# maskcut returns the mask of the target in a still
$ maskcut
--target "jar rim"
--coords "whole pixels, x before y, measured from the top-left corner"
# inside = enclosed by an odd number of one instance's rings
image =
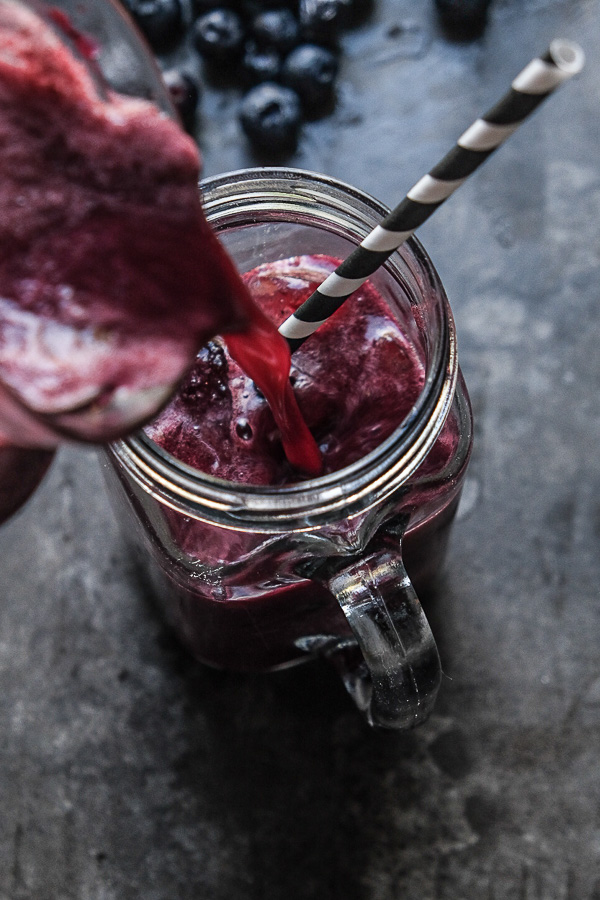
[[[410,413],[387,439],[359,460],[335,472],[283,486],[262,486],[229,482],[204,473],[176,459],[157,445],[142,431],[111,444],[109,450],[140,486],[167,505],[194,518],[217,523],[225,527],[275,531],[316,528],[343,514],[344,518],[359,514],[379,502],[403,484],[421,464],[441,431],[453,400],[458,372],[458,364],[454,321],[446,293],[431,260],[420,242],[413,236],[391,255],[385,266],[399,280],[399,263],[410,259],[429,282],[439,308],[440,335],[422,390]],[[335,178],[306,170],[286,167],[258,167],[243,169],[211,177],[201,182],[203,206],[208,220],[217,232],[252,212],[254,224],[259,208],[267,204],[277,185],[278,200],[285,208],[293,203],[293,194],[311,198],[325,190],[329,202],[345,208],[348,201],[372,213],[373,223],[363,223],[364,235],[390,211],[369,194]],[[230,210],[226,216],[222,212],[223,205]]]

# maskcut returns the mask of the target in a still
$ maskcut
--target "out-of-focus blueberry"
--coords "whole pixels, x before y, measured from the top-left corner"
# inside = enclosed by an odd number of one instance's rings
[[[241,18],[234,10],[221,7],[209,12],[199,17],[193,25],[193,38],[196,49],[207,61],[214,63],[225,63],[237,61],[241,54],[245,35],[245,31]]]
[[[157,52],[162,52],[172,47],[181,38],[183,27],[183,20],[182,9],[180,0],[126,0],[125,5],[152,48]]]
[[[318,45],[310,44],[303,44],[294,49],[286,58],[283,63],[281,76],[282,83],[296,91],[300,97],[305,111],[312,116],[329,112],[335,97],[335,86],[338,70],[338,61],[336,55],[326,48]]]
[[[175,68],[164,70],[162,76],[171,96],[173,103],[179,114],[185,129],[189,132],[193,132],[195,124],[195,117],[200,95],[200,87],[198,79],[188,72]]]
[[[265,81],[275,81],[279,78],[281,67],[281,57],[275,49],[258,46],[254,40],[246,41],[242,62],[242,73],[246,82],[251,85],[255,85]]]
[[[273,82],[264,82],[250,90],[242,99],[239,113],[240,123],[247,137],[255,149],[272,154],[290,153],[296,148],[302,120],[302,112],[300,100],[296,92],[289,88]]]
[[[476,37],[482,33],[486,25],[488,12],[491,0],[434,0],[441,21],[448,32],[457,37],[468,39]]]
[[[300,0],[299,7],[299,17],[303,38],[308,41],[326,45],[335,44],[339,36],[340,31],[350,23],[353,4],[351,0]]]
[[[298,21],[289,8],[279,8],[281,9],[266,10],[258,14],[251,23],[251,31],[258,45],[262,47],[272,48],[285,55],[298,43],[300,32]]]

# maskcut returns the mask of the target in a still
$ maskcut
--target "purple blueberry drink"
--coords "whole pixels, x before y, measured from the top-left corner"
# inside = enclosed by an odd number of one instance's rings
[[[322,453],[321,475],[309,479],[286,460],[278,430],[265,400],[216,339],[204,347],[172,403],[141,434],[111,445],[107,473],[118,508],[136,542],[161,608],[187,647],[204,663],[234,670],[265,671],[324,654],[336,665],[355,701],[375,725],[406,728],[427,717],[441,681],[436,646],[412,585],[423,588],[439,570],[470,453],[472,414],[458,366],[453,321],[441,283],[420,243],[411,240],[292,355],[291,379],[299,407]],[[309,173],[280,169],[237,172],[204,184],[206,215],[233,258],[254,299],[278,326],[384,214],[376,201],[338,182]]]

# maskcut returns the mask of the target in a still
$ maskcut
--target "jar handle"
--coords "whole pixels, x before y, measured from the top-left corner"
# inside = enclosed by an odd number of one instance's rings
[[[356,560],[322,580],[338,600],[356,639],[363,658],[343,642],[326,653],[339,670],[347,690],[372,725],[396,729],[411,728],[424,720],[432,709],[441,681],[441,664],[433,634],[403,563],[401,549],[386,548]]]

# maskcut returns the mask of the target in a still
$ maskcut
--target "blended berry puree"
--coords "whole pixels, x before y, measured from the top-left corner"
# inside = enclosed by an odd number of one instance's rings
[[[317,472],[320,463],[314,443],[301,419],[287,381],[289,354],[286,343],[254,306],[236,271],[205,220],[198,193],[200,158],[195,144],[178,125],[149,102],[112,93],[67,46],[62,33],[13,0],[0,0],[0,385],[0,443],[51,447],[64,438],[104,442],[130,431],[159,410],[206,340],[221,331],[239,331],[236,355],[273,399],[288,446],[292,446],[291,432],[298,428],[307,470]],[[266,371],[274,359],[278,372]],[[253,346],[262,348],[259,360]]]
[[[378,291],[368,281],[292,355],[291,379],[299,408],[320,448],[323,474],[338,470],[358,460],[382,443],[403,420],[419,396],[425,379],[422,362]],[[209,474],[233,482],[261,485],[279,485],[298,480],[301,476],[286,459],[270,406],[218,339],[201,349],[195,364],[173,401],[145,430],[153,440],[179,460]],[[275,325],[279,326],[341,262],[324,255],[294,257],[261,265],[242,276],[253,298]]]
[[[264,671],[305,658],[307,649],[329,636],[353,636],[336,598],[317,578],[303,577],[277,541],[270,550],[271,538],[242,529],[222,528],[162,505],[158,522],[149,513],[143,501],[126,487],[133,507],[151,543],[150,555],[161,566],[155,584],[158,601],[171,625],[197,659],[210,665],[235,671]],[[423,391],[425,379],[423,352],[398,303],[397,315],[372,283],[368,281],[293,353],[291,374],[298,405],[319,445],[323,473],[335,472],[361,459],[380,444],[402,423]],[[274,418],[264,398],[227,352],[227,346],[217,338],[201,350],[195,365],[171,402],[144,430],[159,446],[188,466],[233,483],[276,487],[300,481],[302,475],[286,459]],[[372,546],[398,552],[398,523],[409,523],[401,542],[408,575],[419,590],[426,590],[441,566],[467,459],[457,468],[460,427],[457,407],[450,413],[437,440],[411,479],[380,510],[384,518],[364,516],[334,523],[332,537],[342,547],[356,547],[357,534],[379,527]],[[243,276],[253,298],[276,325],[284,321],[339,264],[339,260],[322,254],[296,256],[259,265]],[[311,555],[310,543],[300,541],[293,552],[295,564]]]

